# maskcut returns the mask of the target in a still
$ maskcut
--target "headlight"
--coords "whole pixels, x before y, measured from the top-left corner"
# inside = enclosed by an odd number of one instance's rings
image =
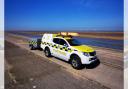
[[[83,52],[84,57],[85,56],[89,56],[89,53]]]

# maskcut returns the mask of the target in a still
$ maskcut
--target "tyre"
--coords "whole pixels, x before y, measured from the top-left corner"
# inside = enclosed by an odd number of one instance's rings
[[[35,48],[32,44],[30,47],[31,50],[34,50]]]
[[[45,56],[48,57],[52,56],[51,55],[50,49],[49,48],[45,48],[44,53],[45,51]]]
[[[76,69],[81,69],[83,65],[82,66],[81,59],[78,57],[80,56],[74,55],[71,57],[71,61],[70,62],[72,67]]]

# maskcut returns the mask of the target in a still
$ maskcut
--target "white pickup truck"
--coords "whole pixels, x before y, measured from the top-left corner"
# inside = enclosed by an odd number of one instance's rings
[[[57,57],[66,61],[70,62],[73,68],[77,69],[81,69],[84,63],[85,64],[89,64],[93,63],[98,60],[97,55],[96,57],[96,52],[93,48],[86,45],[82,45],[79,41],[76,41],[78,40],[71,37],[73,36],[68,35],[52,34],[44,34],[42,38],[41,39],[37,39],[32,41],[30,41],[29,45],[31,50],[38,48],[39,48],[43,49],[46,56],[48,57],[52,56]]]

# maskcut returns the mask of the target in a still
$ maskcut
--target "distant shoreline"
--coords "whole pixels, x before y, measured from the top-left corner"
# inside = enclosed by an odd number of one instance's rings
[[[92,38],[99,38],[104,39],[117,40],[123,40],[123,37],[124,33],[122,32],[76,32],[79,33],[79,37]],[[58,32],[54,32],[46,31],[48,32],[40,31],[7,31],[8,32],[13,32],[17,33],[15,32],[19,33],[33,35],[43,35],[45,33],[60,33]],[[5,32],[6,32],[6,31],[5,31]]]

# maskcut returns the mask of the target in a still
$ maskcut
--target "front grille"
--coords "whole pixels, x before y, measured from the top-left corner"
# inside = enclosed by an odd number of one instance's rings
[[[96,54],[95,50],[94,52],[90,52],[89,55],[91,56],[95,56]]]

